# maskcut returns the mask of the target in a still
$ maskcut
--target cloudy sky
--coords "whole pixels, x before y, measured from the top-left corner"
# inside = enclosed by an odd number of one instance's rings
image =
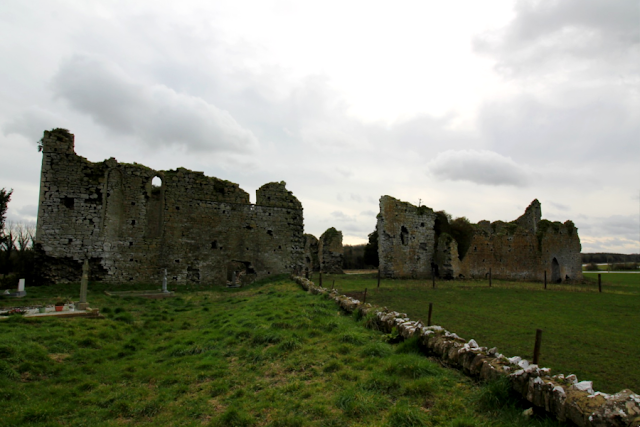
[[[255,190],[266,182],[283,180],[304,205],[305,230],[317,236],[331,225],[343,231],[346,243],[362,243],[375,226],[379,197],[385,194],[473,220],[513,220],[536,198],[541,200],[544,218],[563,221],[571,218],[580,229],[583,251],[640,252],[640,7],[638,0],[459,1],[311,1],[225,0],[213,1],[3,0],[0,4],[0,187],[14,188],[8,219],[15,221],[35,221],[41,157],[35,145],[44,130],[63,126],[76,135],[76,153],[96,163],[112,156],[123,162],[138,162],[159,170],[184,167],[238,183],[255,198]]]

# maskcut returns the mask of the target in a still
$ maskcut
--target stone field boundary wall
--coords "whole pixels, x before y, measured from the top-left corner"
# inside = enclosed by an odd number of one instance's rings
[[[353,313],[358,310],[365,316],[372,314],[377,329],[390,334],[394,327],[403,340],[417,336],[429,355],[437,357],[448,366],[453,367],[476,379],[485,380],[493,380],[503,377],[509,378],[513,390],[533,405],[544,410],[561,421],[571,421],[579,427],[640,427],[640,396],[628,389],[612,395],[592,390],[592,381],[578,381],[575,375],[551,375],[549,368],[542,368],[519,357],[508,358],[498,353],[496,348],[480,347],[473,339],[468,342],[457,335],[438,326],[425,326],[419,321],[411,321],[405,314],[374,306],[317,285],[304,277],[292,276],[293,280],[309,293],[323,295],[333,300],[347,313]]]
[[[166,268],[169,281],[175,284],[193,283],[198,284],[225,285],[231,281],[247,282],[276,274],[289,273],[303,268],[303,211],[301,203],[285,186],[284,182],[267,183],[256,191],[256,204],[250,204],[249,194],[234,183],[182,168],[163,171],[136,164],[119,163],[115,158],[93,163],[75,153],[74,135],[63,129],[44,132],[40,147],[43,154],[37,227],[35,243],[39,263],[48,282],[72,282],[80,280],[82,263],[88,259],[90,266],[90,276],[95,280],[114,283],[160,283]]]

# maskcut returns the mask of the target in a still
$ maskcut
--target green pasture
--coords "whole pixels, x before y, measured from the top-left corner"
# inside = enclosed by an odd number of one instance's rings
[[[16,314],[0,322],[0,426],[111,426],[128,425],[187,426],[441,426],[460,427],[483,426],[554,426],[559,424],[546,418],[525,419],[520,415],[524,407],[509,394],[505,382],[478,384],[454,370],[449,370],[420,354],[416,340],[391,345],[382,333],[366,329],[363,320],[343,314],[331,300],[304,292],[289,280],[283,279],[239,289],[178,287],[176,298],[160,300],[108,297],[103,290],[131,290],[145,287],[90,284],[88,299],[92,306],[100,309],[106,319],[70,318],[25,318]],[[75,297],[79,285],[62,285],[28,289],[28,296],[20,300],[0,300],[0,304],[52,304],[56,297]]]
[[[640,274],[618,273],[602,273],[603,293],[598,293],[597,274],[585,273],[585,284],[548,284],[546,291],[543,284],[494,280],[490,288],[488,281],[436,281],[436,289],[432,289],[432,280],[382,280],[378,289],[375,274],[324,276],[323,285],[330,288],[334,283],[341,293],[351,293],[358,298],[367,287],[367,302],[405,313],[412,319],[427,322],[429,302],[433,304],[432,324],[440,325],[468,340],[473,338],[482,346],[497,347],[499,351],[509,357],[517,355],[532,360],[536,329],[543,329],[540,365],[552,368],[552,373],[576,374],[580,380],[593,380],[596,391],[617,392],[625,388],[640,392]],[[318,282],[317,272],[312,279]]]

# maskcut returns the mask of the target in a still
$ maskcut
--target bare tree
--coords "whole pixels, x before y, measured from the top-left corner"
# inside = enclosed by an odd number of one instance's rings
[[[14,238],[14,246],[19,252],[23,252],[33,247],[33,240],[35,233],[35,228],[33,224],[27,223],[11,223],[9,227]]]

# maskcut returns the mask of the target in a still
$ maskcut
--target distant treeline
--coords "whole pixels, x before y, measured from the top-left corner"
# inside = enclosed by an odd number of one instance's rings
[[[606,253],[582,253],[581,255],[582,263],[585,264],[596,263],[594,264],[613,263],[627,263],[640,262],[640,254],[628,254]]]
[[[377,269],[379,264],[378,257],[378,235],[376,230],[368,235],[369,242],[367,244],[359,245],[345,245],[343,255],[343,269],[349,270],[358,269]]]
[[[344,256],[343,269],[372,269],[377,268],[377,256],[375,260],[366,258],[365,253],[368,245],[377,252],[377,234],[372,244],[366,245],[344,245]],[[582,253],[581,258],[583,264],[626,263],[636,263],[640,262],[640,254],[597,253]]]

